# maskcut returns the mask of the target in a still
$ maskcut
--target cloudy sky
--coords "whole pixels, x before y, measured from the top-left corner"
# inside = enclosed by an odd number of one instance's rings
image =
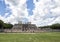
[[[0,0],[0,20],[2,20],[6,23],[10,22],[10,23],[14,24],[19,22],[17,21],[30,22],[33,24],[36,24],[38,26],[50,25],[56,23],[60,23],[60,0]]]

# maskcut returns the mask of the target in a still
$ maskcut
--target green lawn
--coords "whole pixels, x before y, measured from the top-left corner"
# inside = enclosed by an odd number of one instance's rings
[[[27,33],[0,33],[0,42],[60,42],[60,32],[51,32],[47,33],[36,33],[32,34],[30,33],[31,34]]]

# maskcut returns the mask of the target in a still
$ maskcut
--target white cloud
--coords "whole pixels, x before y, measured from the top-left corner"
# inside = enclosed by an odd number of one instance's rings
[[[6,22],[7,22],[5,17],[4,17],[0,15],[0,20],[2,20]]]
[[[55,16],[60,16],[60,6],[58,7],[57,7],[53,9],[51,9],[52,15]]]
[[[7,21],[13,24],[17,23],[19,21],[24,18],[28,18],[28,14],[27,9],[26,0],[5,0],[5,3],[10,5],[9,6],[8,8],[11,9],[12,14],[8,17],[6,18],[6,22]]]
[[[60,17],[60,0],[37,0],[39,1],[34,0],[35,7],[33,11],[33,15],[29,16],[28,15],[27,7],[26,2],[28,0],[5,0],[5,3],[10,5],[10,6],[6,8],[10,8],[12,12],[12,13],[9,17],[5,18],[8,14],[9,13],[5,13],[5,16],[4,17],[0,16],[2,20],[4,20],[6,22],[11,22],[12,24],[16,23],[20,20],[22,20],[23,22],[24,18],[25,18],[29,19],[27,20],[33,23],[31,24],[36,24],[38,26],[50,25],[56,23],[60,23],[60,19],[59,21]]]
[[[54,23],[60,23],[59,18],[60,20],[59,16],[60,18],[60,0],[37,0],[39,1],[34,0],[35,8],[33,11],[33,15],[30,17],[33,18],[28,21],[30,21],[38,26],[50,25]]]

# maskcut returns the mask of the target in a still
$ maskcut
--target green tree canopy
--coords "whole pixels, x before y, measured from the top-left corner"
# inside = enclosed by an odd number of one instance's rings
[[[14,26],[11,24],[4,23],[4,29],[10,29]]]
[[[46,28],[56,29],[60,29],[60,24],[58,23],[54,24],[53,24],[49,26],[43,26],[38,28],[43,28],[41,29]]]
[[[1,28],[6,29],[10,29],[14,26],[12,24],[4,23],[1,19],[0,21],[0,29],[3,29]]]
[[[60,29],[60,24],[58,23],[54,24],[50,26],[52,29]]]
[[[4,23],[1,19],[0,21],[0,29],[3,28],[3,23]]]

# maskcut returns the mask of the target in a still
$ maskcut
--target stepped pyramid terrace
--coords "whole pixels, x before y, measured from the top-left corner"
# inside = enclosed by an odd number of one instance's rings
[[[33,31],[37,30],[37,26],[35,24],[31,24],[31,22],[23,23],[20,21],[19,23],[14,25],[12,29],[12,32],[17,32],[15,31],[20,32],[18,31],[23,32],[25,31],[26,32],[35,32]]]

